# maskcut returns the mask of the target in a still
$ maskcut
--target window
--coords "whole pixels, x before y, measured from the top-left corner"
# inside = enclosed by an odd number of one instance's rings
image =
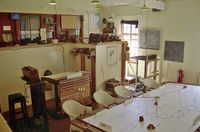
[[[40,23],[40,19],[39,15],[21,15],[20,20],[20,34],[22,43],[27,43],[34,42],[38,40],[39,40]]]
[[[138,54],[138,47],[139,49],[138,40],[138,35],[139,37],[138,30],[138,21],[128,21],[122,20],[121,22],[122,32],[121,30],[122,34],[122,39],[128,42],[128,44],[130,48],[130,56],[134,56]]]

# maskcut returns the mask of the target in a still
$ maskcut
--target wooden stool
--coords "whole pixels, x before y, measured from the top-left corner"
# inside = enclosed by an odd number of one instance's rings
[[[10,124],[11,126],[15,127],[15,119],[16,121],[15,115],[18,114],[22,113],[23,114],[23,118],[24,118],[26,122],[28,119],[28,114],[26,106],[26,101],[24,96],[20,93],[14,93],[16,94],[12,94],[8,96],[9,102],[9,108]],[[20,103],[21,105],[21,111],[16,112],[15,109],[15,103]]]

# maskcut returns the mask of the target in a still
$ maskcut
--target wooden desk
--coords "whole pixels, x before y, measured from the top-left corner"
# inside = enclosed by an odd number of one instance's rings
[[[55,104],[55,109],[52,114],[54,117],[59,118],[59,117],[61,110],[61,104],[67,100],[71,100],[69,99],[75,100],[83,104],[87,105],[91,103],[90,85],[91,81],[91,75],[89,72],[81,71],[79,72],[67,72],[58,74],[54,74],[49,76],[45,76],[41,78],[43,81],[47,81],[50,83],[54,84]]]
[[[99,112],[94,115],[82,120],[90,124],[106,131],[105,127],[102,127],[102,123],[106,124],[113,129],[109,131],[116,132],[149,132],[146,127],[150,124],[153,124],[155,126],[155,130],[151,130],[151,132],[194,132],[200,125],[200,86],[188,85],[184,84],[168,83],[155,90],[133,99],[131,99],[122,104],[113,107]],[[144,121],[140,123],[139,119],[140,115],[144,117]],[[157,102],[157,105],[154,103]]]

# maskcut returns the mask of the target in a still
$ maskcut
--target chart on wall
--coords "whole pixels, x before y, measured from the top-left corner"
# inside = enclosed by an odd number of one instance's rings
[[[183,62],[184,56],[184,42],[182,41],[165,41],[165,49],[164,56],[164,60],[179,62]]]
[[[140,33],[140,48],[146,49],[150,49],[159,50],[160,46],[160,31],[158,30],[141,30]]]

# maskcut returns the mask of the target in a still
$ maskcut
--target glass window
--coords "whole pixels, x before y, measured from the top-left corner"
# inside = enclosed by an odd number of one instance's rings
[[[22,43],[27,43],[36,42],[38,41],[40,36],[39,37],[40,31],[39,33],[40,29],[40,19],[39,15],[21,15],[20,20],[20,34]]]
[[[138,25],[132,24],[126,24],[122,23],[122,39],[128,42],[128,44],[130,48],[130,56],[134,56],[138,54],[138,50],[139,46],[138,45],[138,41],[139,37],[137,36],[139,36],[138,31],[139,31],[138,29]]]

